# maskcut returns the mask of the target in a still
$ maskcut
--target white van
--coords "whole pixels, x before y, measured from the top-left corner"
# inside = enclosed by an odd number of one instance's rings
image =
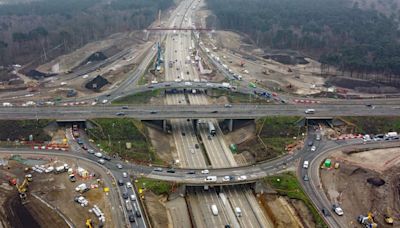
[[[314,114],[315,113],[315,109],[306,109],[305,112],[307,114]]]
[[[214,204],[212,205],[211,206],[211,210],[213,215],[216,216],[218,215],[218,209],[216,205]]]
[[[207,176],[205,179],[206,182],[216,182],[217,181],[217,177],[215,176]]]
[[[241,209],[238,207],[235,208],[235,213],[237,217],[241,217],[242,215]]]
[[[304,161],[303,166],[303,168],[307,169],[309,166],[309,161]]]

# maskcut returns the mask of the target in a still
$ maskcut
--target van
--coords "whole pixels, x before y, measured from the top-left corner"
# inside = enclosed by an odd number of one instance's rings
[[[315,109],[306,109],[305,112],[305,114],[314,114],[315,113]]]
[[[207,176],[205,179],[206,182],[216,182],[217,181],[217,177],[215,176]]]
[[[238,207],[235,208],[235,213],[237,217],[241,217],[242,215],[241,209]]]
[[[307,169],[309,166],[309,161],[304,161],[303,166],[303,168]]]
[[[218,215],[218,209],[216,205],[214,204],[212,205],[211,206],[211,210],[213,215],[216,216]]]

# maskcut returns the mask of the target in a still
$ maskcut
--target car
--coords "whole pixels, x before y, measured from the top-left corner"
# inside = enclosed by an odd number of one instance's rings
[[[126,187],[128,188],[132,188],[132,186],[131,182],[126,182]]]
[[[315,113],[315,109],[306,109],[305,112],[305,114],[314,114]]]
[[[102,100],[102,104],[106,104],[108,101],[109,100],[106,99]]]
[[[103,158],[104,159],[108,161],[112,160],[111,159],[111,157],[107,155],[104,155]]]
[[[81,147],[82,149],[87,150],[88,150],[88,148],[84,143]]]
[[[116,113],[116,116],[125,116],[125,113],[123,112],[120,112]]]
[[[122,106],[122,109],[128,109],[128,106]]]
[[[189,171],[188,170],[187,174],[195,174],[195,171],[193,170]]]
[[[212,113],[218,113],[218,111],[216,110],[214,111],[210,112]]]
[[[343,211],[338,205],[334,204],[332,205],[332,209],[337,215],[341,216],[345,213]]]
[[[105,160],[103,159],[99,159],[98,162],[100,164],[105,164]]]
[[[199,149],[199,145],[197,144],[195,144],[195,148],[198,149]]]
[[[181,136],[185,136],[186,135],[185,132],[180,133],[183,135]]]
[[[206,170],[202,170],[201,173],[204,174],[209,174],[209,170],[205,169]]]
[[[247,178],[247,176],[243,175],[241,176],[240,176],[236,179],[241,180],[246,180]]]
[[[94,154],[96,157],[102,158],[103,157],[102,153],[98,152]]]
[[[303,168],[307,169],[309,166],[309,161],[304,161],[303,166]]]
[[[321,140],[321,135],[319,134],[316,135],[316,140],[319,141]]]
[[[124,185],[124,181],[122,179],[118,179],[118,181],[117,182],[119,186],[123,186]]]
[[[118,169],[122,169],[123,168],[121,164],[117,163],[116,166]]]
[[[155,111],[151,111],[150,114],[157,114],[157,112]]]
[[[127,192],[123,192],[122,195],[123,199],[128,199],[129,197]]]
[[[195,152],[193,148],[191,148],[190,151],[193,155]]]
[[[170,173],[175,173],[175,170],[173,169],[169,169],[165,172]]]
[[[307,145],[308,143],[308,146],[313,146],[314,141],[313,143],[313,141],[308,141]]]
[[[128,174],[125,172],[123,172],[122,175],[125,179],[126,178],[128,177]]]
[[[303,177],[304,182],[305,181],[309,181],[309,178],[307,174],[306,173]]]
[[[316,151],[316,146],[312,146],[311,149],[312,152]]]
[[[132,201],[136,201],[136,197],[133,193],[131,196],[130,194],[130,198]]]
[[[331,213],[329,212],[330,211],[325,208],[322,208],[321,210],[324,216],[327,217],[331,215]]]
[[[230,104],[225,104],[224,107],[227,108],[231,108],[233,106]]]
[[[135,221],[135,217],[132,213],[130,216],[129,214],[129,221],[132,223],[136,222]]]
[[[222,180],[225,182],[230,181],[230,176],[224,176]]]
[[[93,149],[89,149],[87,150],[89,154],[94,154],[95,153]]]
[[[162,168],[158,167],[153,169],[155,170],[154,171],[158,172],[162,172],[164,170]]]

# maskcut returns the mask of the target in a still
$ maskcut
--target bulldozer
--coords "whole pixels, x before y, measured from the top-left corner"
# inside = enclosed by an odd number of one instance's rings
[[[393,217],[392,216],[392,212],[390,208],[388,207],[387,206],[386,213],[385,215],[384,213],[384,219],[386,224],[393,225],[394,221]]]

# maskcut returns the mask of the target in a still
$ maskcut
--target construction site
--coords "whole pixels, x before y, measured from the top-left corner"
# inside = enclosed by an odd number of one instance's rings
[[[369,227],[396,227],[400,225],[399,222],[400,206],[398,202],[400,197],[399,193],[400,151],[398,147],[381,149],[355,150],[350,149],[341,151],[336,151],[327,158],[321,166],[320,174],[324,191],[330,201],[340,205],[344,212],[343,217],[348,225],[348,227],[358,227],[362,226]]]
[[[2,223],[2,227],[87,227],[111,227],[113,218],[111,212],[111,206],[108,192],[113,185],[103,178],[106,176],[105,172],[95,165],[89,164],[82,161],[48,156],[26,155],[17,156],[10,154],[6,155],[4,154],[1,160],[1,181],[0,198],[3,210],[0,213]]]

